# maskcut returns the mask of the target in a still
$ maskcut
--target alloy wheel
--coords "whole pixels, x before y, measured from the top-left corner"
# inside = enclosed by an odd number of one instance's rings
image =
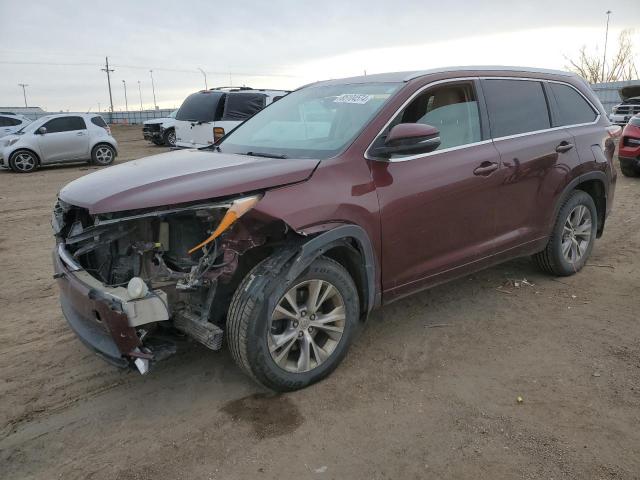
[[[17,154],[13,162],[14,167],[21,172],[29,172],[35,169],[37,163],[35,157],[31,154],[26,152],[22,152]]]
[[[583,205],[577,205],[569,214],[564,224],[562,240],[562,253],[566,261],[572,264],[579,262],[582,258],[587,250],[591,241],[592,231],[592,220],[591,213],[587,207]]]
[[[268,347],[272,358],[279,367],[292,373],[303,373],[317,368],[333,355],[343,335],[346,319],[345,304],[341,294],[335,286],[324,280],[315,279],[303,282],[288,290],[279,301],[272,314],[268,334]]]
[[[170,131],[167,137],[169,145],[170,146],[175,146],[176,140],[176,136],[175,131]]]
[[[105,146],[101,146],[96,149],[95,156],[96,162],[100,164],[105,165],[111,163],[113,156],[113,152],[110,148]]]

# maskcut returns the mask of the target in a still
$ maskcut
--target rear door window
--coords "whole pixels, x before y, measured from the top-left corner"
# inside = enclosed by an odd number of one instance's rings
[[[493,138],[497,138],[547,129],[551,127],[550,117],[547,102],[541,82],[530,80],[518,80],[488,79],[483,81],[482,85],[486,101],[491,133]]]
[[[42,126],[47,129],[47,133],[55,133],[71,131],[82,130],[86,130],[86,125],[83,118],[70,116],[71,117],[62,117],[53,119],[49,121]]]
[[[264,108],[266,103],[266,95],[262,93],[244,92],[232,92],[227,95],[222,118],[223,121],[243,121]]]
[[[212,122],[220,119],[222,113],[221,102],[227,94],[224,92],[206,91],[192,94],[186,98],[177,113],[175,118],[179,121],[204,122]]]
[[[597,114],[581,94],[571,87],[567,85],[550,82],[548,84],[552,93],[555,98],[558,108],[558,126],[563,126],[580,124],[593,122],[596,118]]]

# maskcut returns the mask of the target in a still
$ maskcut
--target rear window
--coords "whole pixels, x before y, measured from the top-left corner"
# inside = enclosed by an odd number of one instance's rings
[[[266,101],[266,95],[262,93],[246,92],[232,92],[227,95],[222,120],[231,121],[243,121],[250,117],[265,107]]]
[[[103,118],[99,116],[97,116],[91,118],[91,122],[96,125],[103,128],[107,128],[107,125]]]
[[[526,80],[515,80],[490,79],[482,81],[486,100],[492,137],[496,138],[547,129],[551,126],[546,99],[541,82]]]
[[[550,88],[556,100],[558,107],[558,126],[574,125],[593,122],[596,118],[597,114],[584,98],[584,97],[573,88],[567,85],[555,83],[549,83]]]
[[[207,91],[205,92],[198,92],[191,95],[186,98],[177,113],[175,119],[181,121],[204,122],[211,122],[220,119],[222,114],[221,108],[222,106],[221,101],[227,93],[221,92],[215,92]]]
[[[22,122],[19,120],[15,118],[7,117],[0,117],[0,127],[7,127],[20,125]]]

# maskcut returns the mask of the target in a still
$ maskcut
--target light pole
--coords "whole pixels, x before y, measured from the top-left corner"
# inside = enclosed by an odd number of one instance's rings
[[[138,79],[137,84],[138,82],[139,91],[140,107],[140,111],[143,111],[143,107],[141,91],[141,83]]]
[[[27,84],[19,83],[18,85],[22,87],[23,91],[24,102],[25,104],[25,108],[28,108],[26,96],[26,87],[30,85]]]
[[[150,74],[151,78],[153,95],[154,103],[154,109],[158,110],[157,109],[157,106],[156,99],[154,81],[153,74],[153,70],[150,70]]]
[[[605,72],[606,58],[606,54],[608,38],[608,33],[610,14],[613,12],[609,10],[606,13],[607,17],[606,30],[605,37],[604,52],[602,70],[602,82],[606,81],[605,80]]]
[[[206,73],[203,69],[199,68],[197,69],[203,74],[205,82],[205,90],[208,90],[207,77]]]
[[[125,109],[128,113],[128,104],[127,93],[126,82],[127,81],[123,80],[122,81],[124,87],[125,105]]]

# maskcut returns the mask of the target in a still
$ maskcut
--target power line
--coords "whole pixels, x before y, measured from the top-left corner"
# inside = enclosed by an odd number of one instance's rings
[[[299,78],[299,75],[252,72],[209,71],[205,71],[207,74],[223,76],[229,75],[238,76],[270,77],[287,78]],[[68,63],[46,62],[34,62],[10,61],[0,60],[0,64],[9,65],[23,65],[46,66],[82,66],[95,67],[96,63]],[[131,69],[140,69],[147,70],[152,69],[156,71],[161,71],[179,73],[197,73],[202,69],[182,69],[162,67],[155,67],[134,65],[111,64],[112,67]]]

